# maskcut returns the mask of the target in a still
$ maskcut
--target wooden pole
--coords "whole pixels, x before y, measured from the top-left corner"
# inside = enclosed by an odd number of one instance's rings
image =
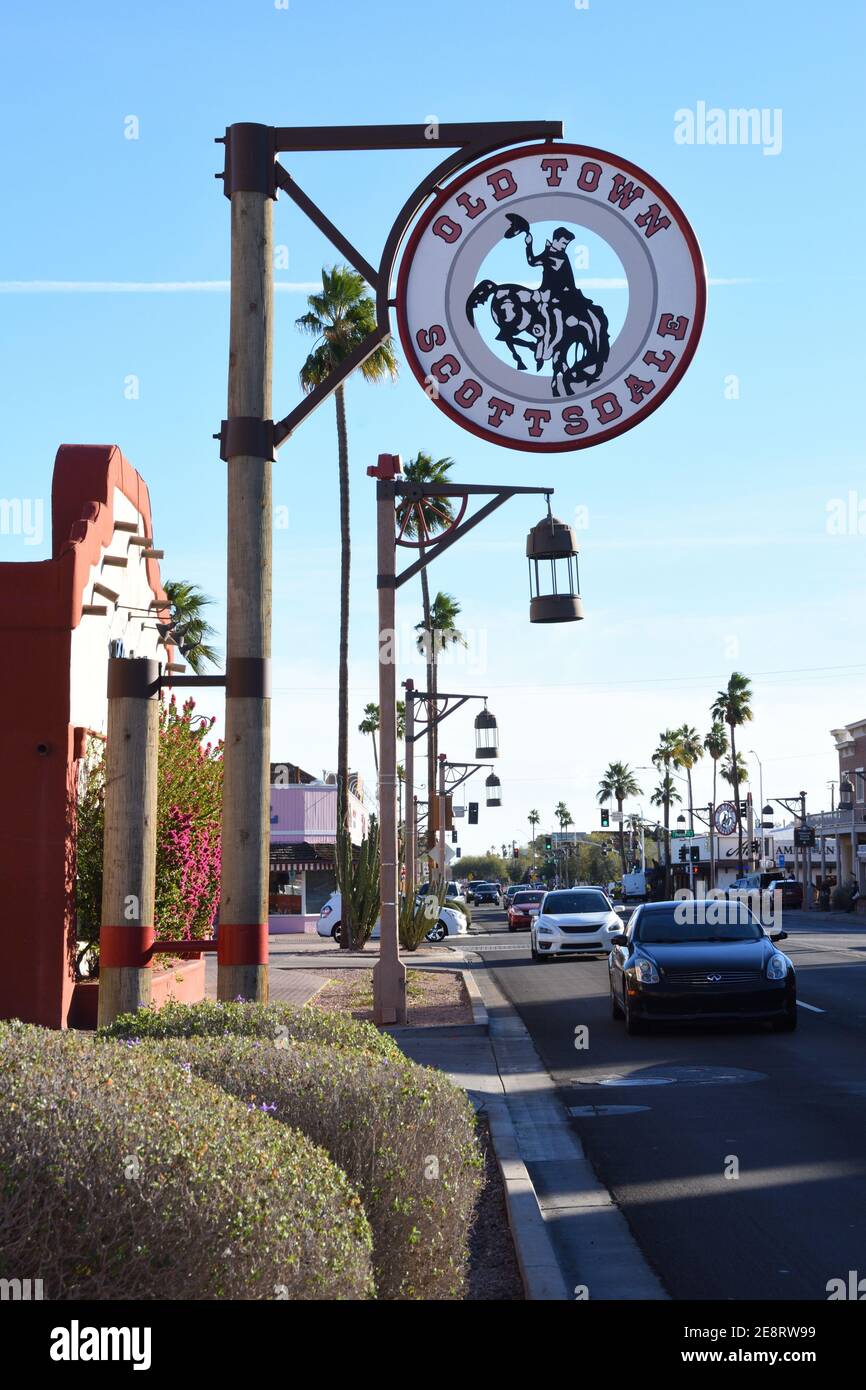
[[[271,451],[261,444],[251,452],[228,453],[227,671],[222,834],[222,874],[218,950],[218,998],[266,1002],[268,995],[268,918],[270,739],[270,664],[272,584],[272,532]],[[273,272],[272,197],[265,191],[248,191],[257,181],[247,165],[233,180],[231,199],[231,299],[228,419],[270,422],[273,348]],[[257,128],[232,127],[230,132],[241,132],[231,150],[237,168],[242,139],[247,139],[266,165],[269,154],[255,143]],[[259,185],[268,186],[262,169],[257,168]]]
[[[155,936],[155,893],[159,666],[154,660],[110,658],[108,669],[108,707],[106,759],[103,878],[101,913],[98,1026],[109,1025],[122,1013],[137,1011],[151,1002],[151,949]]]
[[[394,456],[381,456],[377,470],[377,541],[378,575],[380,749],[379,768],[380,850],[380,892],[381,904],[379,958],[374,970],[374,1020],[377,1026],[407,1023],[406,972],[399,954],[398,914],[398,852],[396,814],[396,570],[395,493],[392,478],[399,469],[399,459]],[[413,888],[407,881],[406,891],[413,895]]]
[[[446,881],[445,844],[447,810],[446,768],[446,754],[440,754],[438,759],[439,763],[438,814],[438,862],[439,874],[442,881],[443,900],[446,895]]]

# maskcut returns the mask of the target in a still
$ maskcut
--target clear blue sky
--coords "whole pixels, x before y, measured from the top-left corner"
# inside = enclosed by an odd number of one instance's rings
[[[552,629],[529,627],[523,543],[539,507],[515,500],[431,569],[431,583],[457,596],[473,646],[442,682],[488,694],[501,728],[504,805],[463,838],[465,852],[525,834],[530,806],[552,825],[552,805],[564,798],[581,828],[598,824],[593,791],[609,759],[648,764],[660,728],[687,720],[706,728],[711,698],[734,667],[753,676],[755,720],[742,742],[763,757],[765,796],[806,790],[817,808],[836,769],[828,728],[865,714],[862,587],[864,536],[827,534],[827,505],[857,489],[866,509],[862,432],[863,17],[852,4],[781,0],[697,6],[684,0],[594,0],[582,11],[569,0],[440,0],[437,6],[300,0],[127,4],[7,6],[2,24],[4,216],[0,225],[2,447],[0,497],[48,497],[53,456],[60,442],[117,442],[149,483],[166,574],[195,581],[224,603],[225,472],[211,437],[225,411],[228,295],[222,289],[93,289],[93,285],[206,285],[228,279],[228,205],[215,178],[222,152],[211,141],[236,119],[289,124],[561,117],[568,139],[607,148],[643,166],[671,190],[696,228],[713,281],[707,318],[696,361],[671,399],[637,429],[598,449],[529,459],[474,439],[434,409],[406,370],[395,388],[350,383],[348,401],[353,487],[352,725],[376,693],[372,485],[364,473],[379,451],[450,453],[465,480],[553,484],[560,516],[587,507],[589,526],[579,534],[586,622]],[[275,756],[319,771],[334,764],[337,621],[337,496],[333,407],[325,405],[282,450],[275,472],[274,503],[289,506],[289,527],[275,532]],[[294,158],[289,169],[372,260],[403,198],[432,161],[421,153]],[[304,292],[335,255],[286,199],[278,202],[275,238],[290,254],[278,298],[275,411],[283,415],[297,399],[297,371],[307,344],[293,330]],[[705,105],[782,110],[782,151],[676,143],[675,112]],[[442,747],[454,760],[471,757],[471,718],[457,714]],[[40,558],[48,549],[3,534],[0,559]],[[401,619],[408,634],[421,613],[418,585],[401,592]],[[356,736],[352,760],[372,779],[369,741]],[[140,399],[124,399],[127,376],[140,378]],[[139,139],[123,137],[127,117],[138,117]],[[729,376],[739,378],[739,399],[724,395]],[[710,778],[701,772],[696,794],[706,800]]]

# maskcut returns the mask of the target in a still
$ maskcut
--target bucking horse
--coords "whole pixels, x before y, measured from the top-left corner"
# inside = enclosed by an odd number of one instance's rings
[[[552,365],[552,395],[574,395],[577,386],[597,381],[609,357],[610,345],[607,316],[602,308],[589,299],[576,287],[561,295],[515,283],[497,284],[487,278],[477,285],[467,299],[466,312],[469,323],[475,326],[474,311],[489,300],[492,319],[498,330],[496,337],[508,347],[520,370],[526,370],[526,365],[517,349],[526,348],[533,350],[537,373],[548,360]],[[510,214],[511,227],[506,237],[525,231],[530,246],[528,223]]]

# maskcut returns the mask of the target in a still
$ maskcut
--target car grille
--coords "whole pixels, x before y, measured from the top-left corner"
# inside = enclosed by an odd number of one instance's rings
[[[764,973],[759,969],[710,969],[705,970],[683,969],[673,969],[664,972],[663,978],[665,985],[683,989],[700,989],[747,988],[764,984]]]
[[[568,934],[597,934],[602,928],[597,924],[557,924],[561,932]]]

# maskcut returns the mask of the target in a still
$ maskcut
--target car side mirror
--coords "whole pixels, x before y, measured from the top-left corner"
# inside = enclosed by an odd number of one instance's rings
[[[770,940],[774,942],[787,939],[788,933],[783,930],[769,933]]]
[[[629,946],[629,937],[624,933],[615,933],[610,938],[612,944],[618,946]]]

